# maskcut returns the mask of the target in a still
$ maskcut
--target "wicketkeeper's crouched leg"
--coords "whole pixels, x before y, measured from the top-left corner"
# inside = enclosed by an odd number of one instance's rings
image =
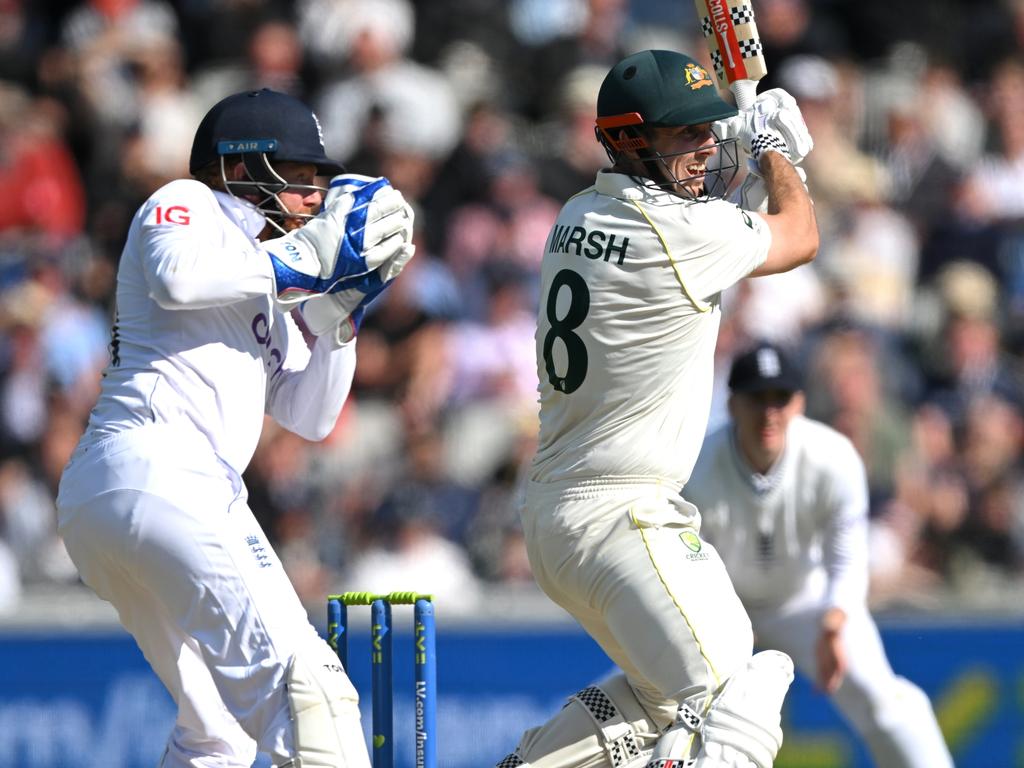
[[[281,764],[282,768],[371,768],[361,728],[358,695],[349,678],[327,644],[317,637],[317,641],[299,650],[293,658],[288,670],[287,687],[293,754],[290,760]]]

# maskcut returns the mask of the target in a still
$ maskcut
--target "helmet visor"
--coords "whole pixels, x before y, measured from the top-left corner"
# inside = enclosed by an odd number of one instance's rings
[[[613,165],[625,160],[624,153],[632,152],[643,166],[645,173],[640,182],[645,186],[671,192],[685,198],[700,201],[725,197],[731,189],[740,167],[740,151],[736,138],[721,138],[713,126],[710,130],[713,142],[679,152],[666,152],[655,150],[651,140],[651,130],[660,126],[648,126],[637,112],[598,118],[596,133],[598,140],[605,148]]]
[[[283,234],[311,218],[316,214],[292,211],[280,196],[287,191],[296,192],[305,197],[314,192],[320,192],[322,199],[327,193],[327,186],[290,182],[274,167],[268,154],[276,149],[276,143],[272,139],[253,142],[221,142],[223,149],[219,145],[221,178],[225,189],[229,194],[250,201],[266,218],[268,223]],[[245,179],[229,179],[227,157],[238,154],[239,149],[243,150],[241,156]],[[281,161],[316,165],[312,160],[288,160]],[[252,146],[238,146],[245,143]],[[322,173],[317,165],[318,175]]]
[[[740,168],[738,141],[733,139],[717,140],[711,145],[706,145],[698,149],[669,153],[649,150],[650,156],[643,160],[649,175],[641,181],[646,186],[670,192],[684,198],[700,202],[724,198],[730,190]],[[708,156],[707,149],[712,146],[717,150]]]

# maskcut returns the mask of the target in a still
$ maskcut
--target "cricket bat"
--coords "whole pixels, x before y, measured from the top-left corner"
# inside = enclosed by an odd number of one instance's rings
[[[767,72],[762,46],[755,22],[752,0],[694,0],[702,31],[706,41],[720,89],[732,91],[738,110],[747,110],[753,106],[756,96],[757,81],[764,77]]]

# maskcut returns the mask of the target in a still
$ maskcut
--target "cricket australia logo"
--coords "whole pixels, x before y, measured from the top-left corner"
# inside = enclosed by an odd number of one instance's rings
[[[706,70],[702,67],[695,63],[690,63],[686,65],[684,75],[687,83],[691,90],[696,90],[706,86],[710,86],[713,84]]]
[[[679,535],[681,540],[690,552],[686,555],[686,559],[691,560],[706,560],[708,556],[703,550],[703,545],[698,535],[692,531],[685,531]]]

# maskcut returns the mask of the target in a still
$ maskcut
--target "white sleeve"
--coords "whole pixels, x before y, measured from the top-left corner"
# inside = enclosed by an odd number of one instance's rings
[[[699,247],[680,254],[680,267],[692,292],[702,300],[706,300],[735,284],[764,263],[771,245],[771,233],[764,219],[756,213],[750,213],[727,201],[717,200],[691,205],[688,211],[690,223],[698,228],[701,238]]]
[[[197,181],[180,179],[160,189],[146,202],[138,214],[139,240],[142,264],[151,297],[164,309],[198,309],[224,305],[271,293],[273,288],[272,265],[254,241],[247,247],[239,244],[245,241],[229,229],[235,226],[226,219],[210,189]]]
[[[827,502],[828,506],[823,549],[824,562],[828,578],[827,607],[838,606],[849,614],[852,607],[865,603],[868,587],[868,503],[866,474],[863,463],[852,444],[844,440],[841,449],[827,452],[831,473],[831,487]]]
[[[272,373],[268,382],[267,413],[285,428],[309,440],[319,441],[328,436],[333,429],[351,389],[356,363],[355,339],[340,346],[332,333],[317,337],[311,350],[307,347],[301,331],[290,314],[276,313],[277,321],[287,327],[288,349],[284,363],[279,372]]]

